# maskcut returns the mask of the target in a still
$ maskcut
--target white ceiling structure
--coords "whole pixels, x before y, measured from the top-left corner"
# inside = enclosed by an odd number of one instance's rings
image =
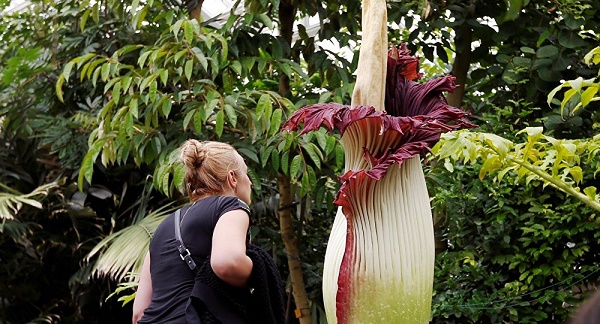
[[[202,16],[205,21],[220,15],[219,22],[222,23],[226,21],[229,16],[232,7],[235,2],[228,0],[205,0],[202,6]],[[296,22],[296,25],[301,24],[304,26],[309,37],[316,37],[321,26],[320,20],[318,16],[306,17]],[[317,41],[315,45],[334,51],[345,57],[346,59],[351,60],[353,54],[349,48],[342,48],[341,50],[338,43],[330,41]],[[236,10],[236,14],[241,14],[245,11],[242,2]],[[297,28],[295,25],[293,39],[298,38]],[[273,33],[277,33],[277,30],[274,30]]]
[[[27,0],[11,0],[9,6],[5,8],[2,12],[3,13],[11,13],[11,12],[23,10],[29,3]]]
[[[234,2],[227,0],[205,0],[202,6],[202,14],[204,19],[209,19],[216,16],[220,14],[226,14],[227,16]]]
[[[235,2],[228,0],[205,0],[202,6],[202,16],[204,20],[208,20],[214,17],[220,16],[219,21],[223,22],[226,21],[229,16],[231,8]],[[318,17],[308,17],[301,20],[299,23],[305,26],[308,34],[311,38],[316,35],[320,27],[320,23]],[[2,11],[5,13],[9,13],[25,9],[29,5],[29,0],[11,0],[9,6]],[[241,14],[244,10],[243,3],[236,9],[236,14]]]
[[[220,21],[225,21],[229,16],[230,11],[233,5],[234,5],[234,1],[226,0],[205,0],[202,6],[202,15],[204,20],[207,20],[217,16],[221,15]],[[306,29],[307,33],[310,37],[314,37],[318,32],[320,28],[320,23],[319,18],[315,16],[316,17],[308,17],[304,18],[297,23],[304,25]],[[243,2],[236,10],[236,14],[240,14],[244,12]]]
[[[226,21],[230,14],[231,9],[235,1],[225,0],[204,0],[202,7],[202,16],[205,21],[215,17],[219,16],[218,21],[222,23]],[[304,26],[309,37],[317,37],[321,24],[320,20],[318,16],[306,17],[295,23],[300,24]],[[337,43],[330,41],[317,41],[316,45],[336,52],[351,60],[352,52],[347,48],[340,49]],[[11,0],[10,5],[1,12],[0,13],[10,13],[16,11],[23,10],[31,3],[27,0]],[[241,14],[244,10],[243,2],[239,2],[241,3],[237,9],[236,7],[236,14]],[[297,36],[297,27],[294,27],[294,40]],[[275,29],[272,33],[278,33]]]

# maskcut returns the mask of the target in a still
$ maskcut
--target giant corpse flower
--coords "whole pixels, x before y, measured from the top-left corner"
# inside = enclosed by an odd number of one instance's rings
[[[322,127],[340,132],[345,152],[345,172],[340,178],[342,184],[334,202],[339,206],[326,252],[323,280],[323,291],[328,323],[428,323],[430,319],[434,264],[434,236],[431,209],[420,158],[439,140],[441,133],[464,127],[474,127],[466,119],[468,113],[448,105],[442,94],[455,88],[453,76],[446,76],[423,83],[415,82],[422,76],[418,71],[418,61],[403,45],[387,51],[382,103],[365,104],[353,97],[353,104],[348,106],[332,103],[307,106],[300,109],[285,123],[284,130],[295,131],[303,124],[302,134]]]

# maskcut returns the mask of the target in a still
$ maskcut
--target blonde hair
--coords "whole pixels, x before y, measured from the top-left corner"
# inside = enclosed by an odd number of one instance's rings
[[[236,150],[230,145],[225,143],[210,141],[201,142],[197,140],[191,139],[183,143],[180,150],[180,159],[183,163],[186,169],[185,176],[185,185],[187,193],[190,199],[194,201],[207,194],[212,195],[219,194],[223,192],[227,183],[228,171],[240,172],[242,169],[242,162]]]

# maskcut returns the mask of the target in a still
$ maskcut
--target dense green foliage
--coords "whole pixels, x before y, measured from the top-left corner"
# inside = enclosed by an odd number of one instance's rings
[[[328,235],[335,209],[332,202],[344,160],[337,137],[318,132],[300,137],[278,131],[281,123],[298,107],[317,102],[349,103],[356,61],[320,46],[301,24],[291,45],[270,31],[280,24],[280,8],[293,9],[295,19],[317,15],[323,23],[317,37],[355,48],[359,38],[360,2],[246,1],[246,13],[231,14],[223,21],[196,22],[174,1],[131,2],[131,6],[115,1],[35,0],[23,11],[3,14],[0,29],[0,119],[0,277],[0,321],[8,323],[37,322],[105,322],[109,319],[129,321],[130,303],[122,307],[117,297],[132,295],[131,285],[152,231],[168,212],[186,201],[179,189],[182,176],[175,149],[187,138],[214,139],[232,143],[248,161],[254,186],[253,240],[272,250],[287,277],[286,255],[277,223],[278,191],[276,176],[281,173],[291,180],[294,197],[293,216],[313,318],[320,321],[320,274]],[[518,180],[518,168],[503,177],[480,177],[482,170],[495,171],[483,161],[440,161],[431,158],[426,168],[439,236],[434,303],[434,322],[478,323],[564,321],[585,294],[579,292],[598,280],[598,211],[549,185],[538,177]],[[475,44],[468,58],[463,106],[472,112],[480,130],[520,143],[526,137],[516,133],[526,127],[544,127],[544,135],[559,139],[576,139],[589,145],[598,133],[597,66],[585,64],[584,56],[598,45],[600,8],[596,1],[494,1],[389,1],[390,41],[403,42],[422,56],[428,75],[457,72],[467,43]],[[555,174],[584,188],[596,186],[597,159],[581,159],[575,172]],[[555,100],[548,109],[548,94],[564,80],[575,80],[554,92]],[[107,298],[120,281],[126,283],[116,297]],[[280,89],[282,78],[290,80],[289,89]]]
[[[434,309],[439,323],[496,323],[509,320],[520,323],[563,322],[571,311],[569,305],[577,304],[583,290],[590,288],[589,283],[597,281],[599,273],[597,262],[599,246],[598,225],[595,214],[590,208],[561,193],[549,188],[544,189],[541,182],[533,181],[527,186],[515,186],[512,181],[472,181],[479,171],[471,167],[460,167],[458,179],[444,177],[439,179],[453,185],[437,192],[436,196],[446,202],[437,216],[444,220],[445,228],[439,232],[446,246],[437,259]]]

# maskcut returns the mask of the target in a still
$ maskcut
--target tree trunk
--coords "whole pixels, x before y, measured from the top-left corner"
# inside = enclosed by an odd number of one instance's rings
[[[310,324],[312,320],[310,312],[309,303],[306,292],[300,258],[298,245],[293,226],[292,208],[293,198],[291,194],[290,178],[282,174],[278,174],[277,178],[280,196],[280,207],[279,212],[280,230],[287,254],[288,264],[291,278],[292,292],[296,308],[295,314],[301,324]],[[280,0],[278,11],[280,24],[279,31],[282,39],[291,47],[296,9],[290,0]],[[278,93],[283,97],[287,96],[290,86],[290,79],[280,70],[279,85]]]
[[[287,254],[288,265],[290,273],[292,292],[296,307],[295,313],[301,324],[311,324],[310,310],[304,282],[298,246],[293,227],[292,212],[293,201],[291,193],[290,181],[288,177],[282,174],[278,174],[277,178],[280,195],[280,207],[278,212],[281,234]]]
[[[186,2],[186,6],[191,20],[192,19],[196,19],[199,23],[201,20],[201,11],[204,0],[188,0]]]
[[[291,47],[293,32],[293,26],[296,10],[291,1],[287,0],[281,0],[278,7],[280,26],[279,31],[281,36],[287,43]],[[278,93],[282,96],[286,96],[289,91],[289,77],[285,73],[281,72],[279,79],[279,86]]]
[[[451,74],[456,78],[456,84],[459,86],[451,93],[447,94],[447,100],[450,105],[461,108],[461,106],[465,91],[465,85],[468,71],[469,71],[471,59],[471,52],[472,32],[471,27],[465,23],[457,30],[456,39],[456,49],[457,47],[456,56],[453,65]]]

